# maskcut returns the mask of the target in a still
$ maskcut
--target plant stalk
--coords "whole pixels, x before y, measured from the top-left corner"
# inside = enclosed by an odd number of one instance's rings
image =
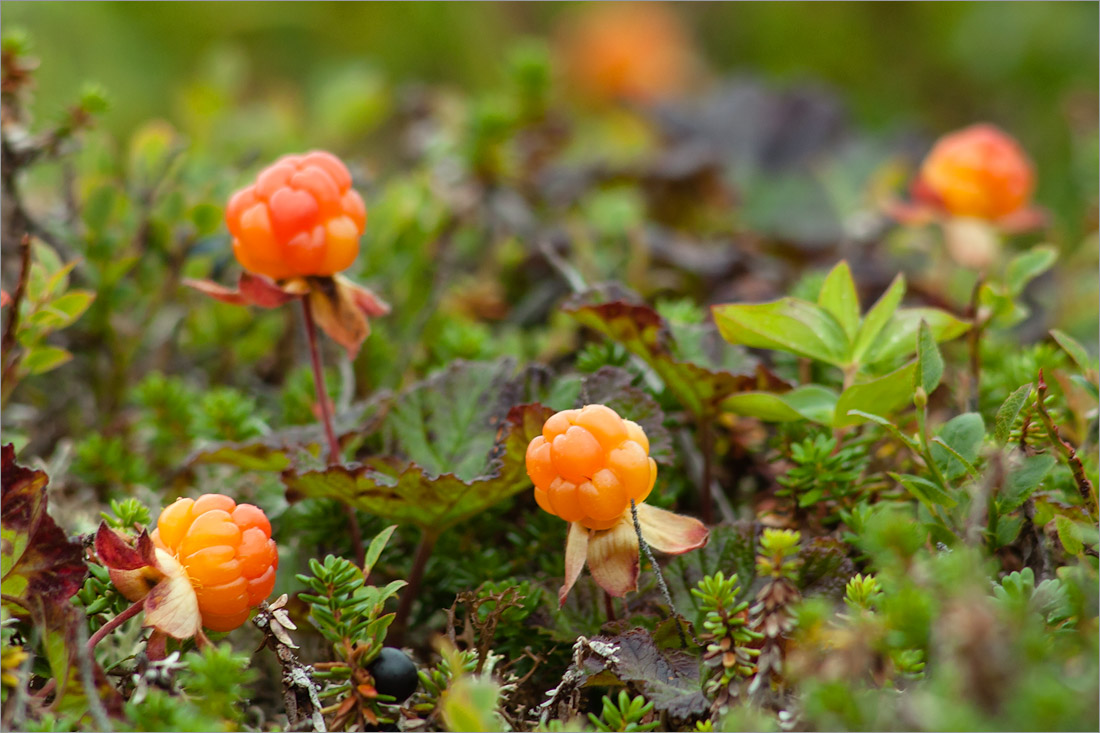
[[[138,614],[144,607],[144,599],[135,602],[129,607],[99,628],[95,633],[88,641],[86,647],[86,651],[90,655],[98,643],[109,634],[124,623]]]
[[[304,296],[301,300],[310,359],[322,423],[328,445],[328,465],[333,466],[342,464],[340,446],[334,430],[332,410],[325,384],[317,332],[310,299]],[[361,568],[365,561],[365,549],[363,545],[362,534],[354,508],[348,504],[344,504],[350,540],[356,554],[357,563]]]
[[[422,530],[422,534],[415,553],[413,564],[392,625],[390,633],[395,645],[399,645],[404,635],[413,603],[418,595],[419,589],[427,563],[431,556],[435,544],[439,537],[439,533]]]
[[[688,648],[687,639],[680,621],[681,617],[676,609],[662,571],[655,559],[650,547],[643,537],[642,533],[635,500],[631,498],[631,510],[634,527],[641,551],[650,562],[657,579],[659,588],[665,601],[669,607],[673,621],[676,625],[682,648]]]
[[[703,417],[699,422],[699,437],[703,462],[702,473],[701,500],[701,509],[702,521],[708,525],[713,524],[712,489],[713,456],[714,444],[713,437],[711,432],[709,419]]]

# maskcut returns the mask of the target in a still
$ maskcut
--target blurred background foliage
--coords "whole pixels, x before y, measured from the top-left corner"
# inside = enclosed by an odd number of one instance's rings
[[[150,118],[163,118],[192,136],[232,136],[207,129],[225,105],[240,100],[263,106],[264,116],[247,115],[250,127],[265,118],[270,130],[254,129],[263,156],[284,152],[289,143],[386,151],[385,136],[366,137],[384,121],[394,101],[385,91],[410,81],[476,91],[500,81],[508,49],[523,35],[557,39],[583,3],[226,3],[3,2],[5,25],[29,30],[39,57],[50,60],[38,72],[37,112],[49,116],[71,99],[73,79],[92,79],[111,91],[112,105],[102,124],[122,140]],[[882,135],[915,132],[922,140],[978,120],[993,121],[1019,138],[1041,171],[1037,199],[1054,211],[1070,242],[1083,234],[1078,213],[1096,200],[1098,7],[1095,3],[677,3],[674,8],[695,40],[706,71],[700,80],[749,73],[777,86],[807,81],[832,86],[859,126]]]

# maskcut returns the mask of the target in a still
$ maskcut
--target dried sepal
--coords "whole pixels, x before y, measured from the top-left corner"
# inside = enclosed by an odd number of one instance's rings
[[[309,302],[319,327],[346,350],[350,358],[354,358],[370,333],[369,317],[385,315],[390,311],[389,306],[368,289],[337,274],[330,278],[310,278]]]
[[[240,276],[236,289],[231,289],[209,280],[200,280],[188,278],[183,280],[184,284],[220,301],[235,305],[252,305],[264,308],[276,308],[300,297],[309,290],[303,290],[301,280],[291,280],[284,284],[280,284],[266,277],[244,272]]]

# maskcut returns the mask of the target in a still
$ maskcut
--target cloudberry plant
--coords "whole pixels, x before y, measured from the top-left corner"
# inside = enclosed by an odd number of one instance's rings
[[[231,198],[226,210],[226,221],[233,238],[234,255],[245,269],[278,280],[299,276],[328,276],[345,270],[354,262],[359,250],[359,239],[365,229],[366,209],[358,193],[351,188],[351,175],[341,161],[327,152],[314,151],[303,155],[284,156],[260,173],[254,184],[239,191]]]
[[[230,631],[245,622],[251,609],[266,599],[273,589],[278,561],[277,545],[271,537],[271,527],[263,511],[250,504],[237,504],[232,498],[219,494],[205,494],[194,500],[187,498],[180,499],[163,510],[150,537],[157,547],[175,556],[185,569],[197,596],[203,625],[213,631]]]
[[[527,472],[535,484],[535,498],[542,509],[571,523],[565,551],[565,581],[558,594],[561,605],[587,562],[595,581],[610,595],[620,597],[637,588],[640,552],[644,550],[654,566],[662,592],[669,596],[658,567],[651,557],[650,547],[671,554],[680,554],[707,544],[709,532],[701,522],[642,503],[654,486],[657,470],[655,461],[648,456],[649,442],[642,428],[603,405],[588,405],[582,409],[560,411],[546,420],[541,434],[531,440],[526,453]]]
[[[630,501],[643,502],[652,489],[657,475],[656,463],[648,456],[649,444],[644,432],[636,423],[621,418],[611,409],[602,405],[588,405],[582,409],[559,412],[546,421],[541,435],[532,440],[526,454],[527,471],[535,485],[535,499],[543,509],[570,522],[579,522],[588,529],[609,529],[630,506]]]

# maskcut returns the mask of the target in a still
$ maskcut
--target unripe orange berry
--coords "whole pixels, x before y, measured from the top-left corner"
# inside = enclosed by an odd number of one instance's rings
[[[250,504],[237,504],[229,497],[218,494],[207,494],[195,499],[180,499],[162,511],[151,537],[157,547],[175,556],[184,568],[195,591],[204,626],[215,631],[227,631],[238,627],[248,618],[250,610],[266,599],[273,589],[278,561],[277,545],[271,537],[271,526],[262,510]]]
[[[580,410],[565,410],[550,417],[544,424],[542,433],[530,442],[526,455],[527,473],[535,485],[535,498],[541,508],[567,521],[579,522],[590,529],[608,529],[629,509],[631,499],[638,503],[644,501],[656,481],[657,465],[648,455],[649,443],[640,426],[622,418],[613,410],[603,405],[589,405]]]
[[[931,198],[950,214],[992,220],[1001,219],[1028,206],[1035,184],[1033,165],[1015,139],[990,124],[977,124],[943,136],[934,146],[923,162],[917,184],[917,194]]]
[[[330,153],[316,151],[301,155],[284,156],[259,174],[254,184],[234,193],[226,207],[226,221],[233,238],[234,255],[246,270],[278,280],[299,276],[329,276],[346,269],[354,262],[359,250],[359,239],[365,229],[366,211],[362,199],[351,187],[351,176],[342,162]]]

